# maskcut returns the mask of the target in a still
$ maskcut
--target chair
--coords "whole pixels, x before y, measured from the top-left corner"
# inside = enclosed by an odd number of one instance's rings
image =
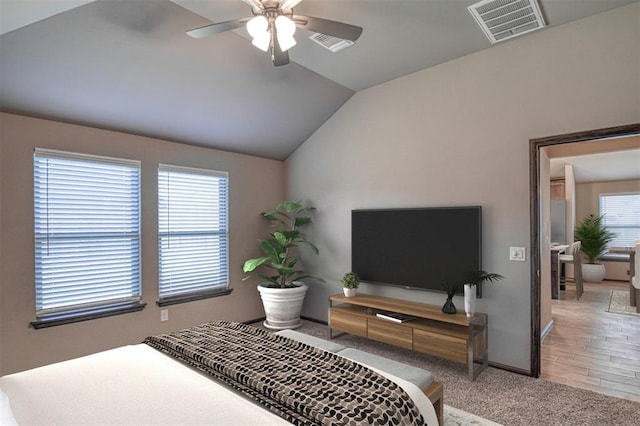
[[[573,264],[574,268],[574,278],[564,278],[565,285],[569,282],[575,283],[576,287],[576,293],[578,301],[584,292],[583,285],[581,262],[580,254],[581,242],[577,241],[570,245],[569,254],[563,254],[559,255],[559,260],[561,264],[568,263]]]

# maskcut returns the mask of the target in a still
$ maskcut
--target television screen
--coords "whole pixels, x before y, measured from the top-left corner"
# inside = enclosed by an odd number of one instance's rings
[[[481,237],[482,231],[480,206],[454,207],[361,210],[352,210],[352,270],[365,282],[444,292],[442,284],[447,280],[459,283],[461,288],[458,294],[463,294],[462,287],[469,273],[481,269]]]

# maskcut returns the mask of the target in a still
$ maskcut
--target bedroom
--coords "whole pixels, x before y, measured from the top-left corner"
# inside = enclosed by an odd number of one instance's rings
[[[302,315],[326,322],[328,295],[339,291],[337,281],[349,268],[349,213],[353,208],[455,205],[482,205],[484,210],[484,268],[509,277],[498,285],[488,287],[478,309],[490,314],[490,361],[526,372],[530,367],[530,263],[508,262],[508,246],[530,247],[528,145],[533,138],[640,122],[640,107],[638,2],[630,5],[544,31],[435,66],[356,93],[346,104],[284,161],[179,144],[166,140],[29,117],[9,112],[2,113],[1,181],[0,362],[2,375],[142,340],[146,336],[216,319],[247,321],[264,316],[254,286],[241,282],[240,262],[255,253],[255,241],[268,230],[256,214],[285,198],[310,200],[318,210],[312,233],[322,255],[310,261],[311,272],[324,277],[328,283],[312,287]],[[142,160],[143,172],[143,297],[148,306],[141,312],[40,330],[27,327],[34,318],[33,294],[32,195],[31,182],[33,150],[36,146]],[[231,177],[230,268],[232,295],[169,307],[169,321],[161,322],[157,299],[157,254],[154,169],[157,162],[228,171]],[[421,294],[416,297],[425,303],[442,303],[442,294]],[[385,295],[407,298],[406,292],[389,289]]]

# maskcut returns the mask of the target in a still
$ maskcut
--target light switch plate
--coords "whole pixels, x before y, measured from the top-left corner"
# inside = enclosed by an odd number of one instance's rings
[[[509,258],[509,260],[514,261],[523,261],[523,263],[526,259],[526,251],[525,247],[510,247]]]

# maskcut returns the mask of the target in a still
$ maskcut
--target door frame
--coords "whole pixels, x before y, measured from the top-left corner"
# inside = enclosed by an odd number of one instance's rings
[[[533,377],[540,377],[541,368],[541,296],[540,259],[540,149],[550,146],[580,142],[593,142],[607,139],[640,135],[640,123],[627,125],[572,133],[534,139],[531,139],[529,144],[530,174],[530,223],[531,257],[531,269],[530,273],[531,283],[531,354],[530,358],[531,362],[530,371]]]

